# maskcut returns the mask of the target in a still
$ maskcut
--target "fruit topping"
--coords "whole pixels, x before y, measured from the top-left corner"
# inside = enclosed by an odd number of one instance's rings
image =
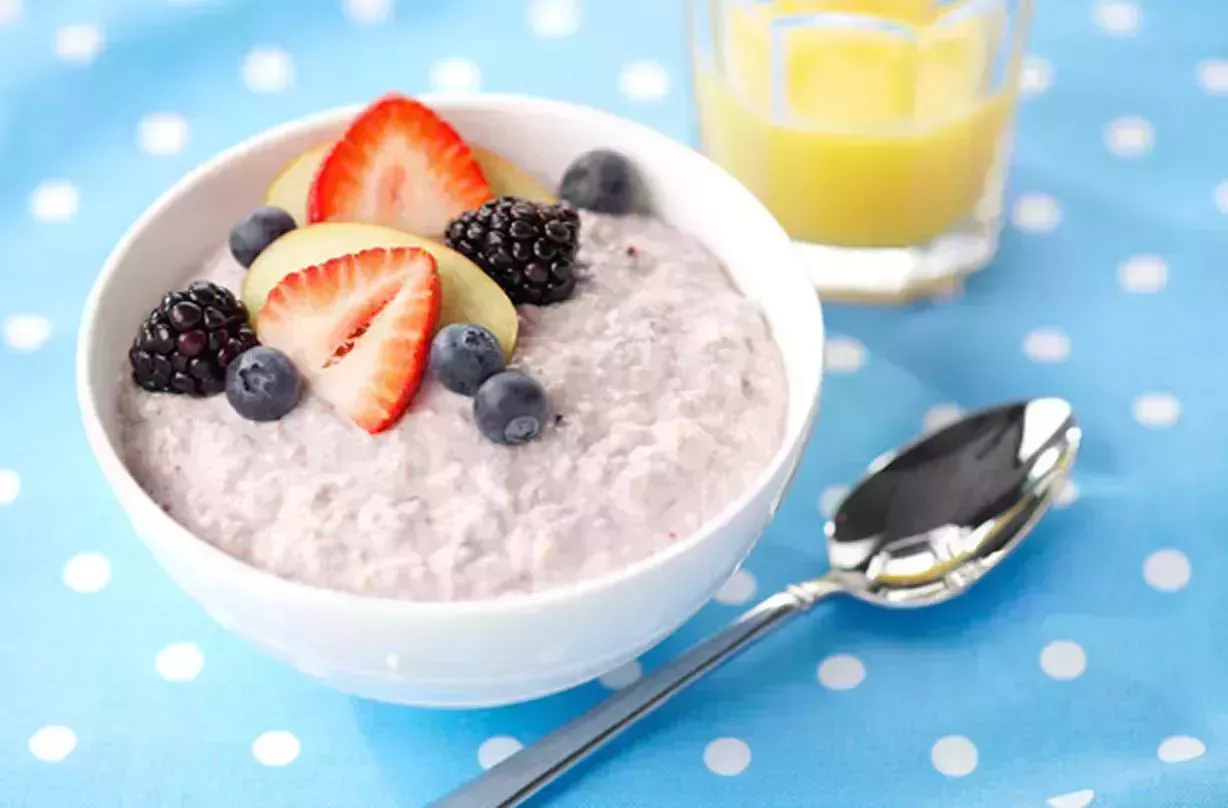
[[[332,258],[376,247],[418,247],[431,253],[436,260],[443,298],[439,326],[460,322],[480,324],[490,330],[498,339],[506,355],[510,356],[515,345],[518,328],[518,314],[512,303],[498,285],[470,260],[439,243],[395,229],[377,225],[338,222],[309,225],[298,229],[279,240],[260,256],[243,278],[242,299],[254,316],[259,331],[259,312],[272,289],[286,276],[307,266],[322,263]]]
[[[323,143],[306,150],[285,166],[266,191],[264,204],[283,208],[301,225],[308,223],[307,204],[310,189],[322,163],[333,147],[334,143]],[[535,201],[554,203],[558,201],[554,195],[529,174],[500,155],[477,145],[470,144],[469,148],[490,185],[493,195],[515,195]]]
[[[317,144],[301,153],[285,165],[266,190],[264,204],[268,206],[280,207],[290,213],[299,225],[308,224],[307,207],[308,198],[315,178],[324,160],[332,150],[334,142]]]
[[[548,413],[548,401],[545,391],[537,381],[519,371],[506,371],[492,376],[483,383],[474,397],[474,417],[480,432],[492,442],[507,445],[515,445],[525,443],[538,435],[546,421]]]
[[[257,346],[240,355],[227,369],[226,392],[228,402],[237,413],[248,420],[263,422],[279,420],[297,406],[301,397],[302,385],[299,375],[288,357],[280,351],[266,346]]]
[[[635,168],[627,158],[614,151],[599,149],[584,154],[574,160],[565,173],[560,185],[559,196],[564,200],[580,208],[608,214],[623,215],[635,210],[641,194],[641,181]]]
[[[249,268],[259,255],[277,239],[296,228],[296,222],[290,213],[280,208],[267,206],[254,209],[232,227],[229,238],[229,248],[236,261],[245,268]]]
[[[373,248],[331,259],[287,275],[268,294],[258,319],[260,341],[285,353],[317,396],[369,433],[375,434],[392,426],[402,415],[418,389],[427,365],[430,340],[439,315],[441,301],[440,280],[432,254],[416,247]]]
[[[470,324],[451,324],[441,329],[433,340],[430,353],[430,365],[433,376],[445,387],[456,393],[472,397],[486,379],[504,370],[505,360],[503,350],[492,333],[482,326]]]
[[[141,325],[128,354],[134,382],[147,391],[203,396],[221,393],[226,387],[226,368],[239,356],[257,344],[256,336],[249,322],[247,310],[229,290],[210,282],[197,281],[184,290],[168,293]]]
[[[491,187],[473,154],[454,129],[429,108],[405,96],[391,94],[377,101],[357,118],[322,163],[309,192],[308,217],[311,222],[350,221],[387,225],[428,237],[441,236],[450,220],[464,211],[478,206],[492,197]]]
[[[463,213],[449,224],[446,244],[472,260],[500,285],[514,303],[548,304],[561,301],[570,296],[575,287],[574,264],[578,248],[579,216],[571,206],[546,204],[505,196],[487,202],[477,209]]]
[[[559,202],[555,195],[529,174],[506,158],[483,147],[471,144],[470,148],[482,169],[489,182],[494,196],[513,195],[533,201],[553,204]]]

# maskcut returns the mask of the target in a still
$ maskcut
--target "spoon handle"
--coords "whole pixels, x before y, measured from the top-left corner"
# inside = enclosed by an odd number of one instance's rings
[[[791,586],[761,602],[730,625],[676,657],[661,668],[616,693],[576,718],[426,808],[513,808],[697,680],[755,642],[826,597],[842,590],[839,585],[826,577]]]

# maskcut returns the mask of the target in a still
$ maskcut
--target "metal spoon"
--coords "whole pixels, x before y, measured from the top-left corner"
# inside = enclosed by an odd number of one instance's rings
[[[1061,399],[1045,398],[984,410],[875,460],[825,528],[831,570],[824,576],[790,586],[759,604],[726,628],[490,770],[427,808],[508,808],[516,806],[709,671],[830,595],[842,593],[885,607],[920,607],[940,603],[963,593],[1018,545],[1060,491],[1082,439],[1070,404]]]

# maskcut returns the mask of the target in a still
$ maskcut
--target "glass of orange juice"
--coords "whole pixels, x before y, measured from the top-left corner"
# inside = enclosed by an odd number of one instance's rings
[[[985,266],[996,252],[1005,172],[1009,156],[1019,69],[1033,0],[690,0],[694,89],[702,144],[706,153],[757,194],[806,253],[817,287],[834,298],[892,301],[945,292],[957,286],[961,277]]]

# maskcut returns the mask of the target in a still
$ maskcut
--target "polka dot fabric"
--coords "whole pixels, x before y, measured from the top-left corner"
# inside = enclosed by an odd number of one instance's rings
[[[1037,0],[1001,252],[994,265],[951,299],[896,309],[828,307],[827,379],[819,428],[789,497],[754,555],[696,618],[659,648],[587,685],[538,703],[478,712],[418,711],[350,699],[308,681],[229,634],[178,590],[134,537],[88,455],[75,410],[72,371],[77,322],[88,288],[115,239],[162,190],[215,152],[278,122],[394,89],[528,92],[600,106],[694,143],[681,4],[648,0],[468,0],[462,4],[375,0],[251,3],[234,0],[0,0],[0,478],[0,805],[51,808],[67,805],[401,808],[421,806],[651,670],[789,581],[823,572],[822,523],[843,491],[878,454],[969,409],[1029,395],[1062,394],[1077,406],[1087,438],[1075,475],[1055,510],[1004,568],[960,600],[923,612],[887,612],[854,602],[832,602],[702,682],[538,804],[572,808],[706,805],[715,808],[824,804],[876,808],[1000,805],[1066,808],[1228,804],[1227,650],[1222,625],[1228,471],[1223,301],[1228,300],[1228,163],[1222,137],[1228,129],[1228,7],[1218,0]]]

